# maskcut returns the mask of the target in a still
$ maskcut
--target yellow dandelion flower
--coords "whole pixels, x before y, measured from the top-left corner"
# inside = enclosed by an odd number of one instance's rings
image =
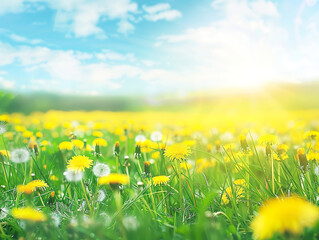
[[[79,155],[80,156],[73,156],[72,159],[69,160],[67,168],[70,170],[77,172],[80,172],[85,170],[85,168],[90,168],[93,164],[93,160],[89,159],[87,156],[83,156]]]
[[[92,151],[92,146],[87,144],[85,150],[88,151]]]
[[[213,145],[210,143],[209,142],[206,146],[207,152],[211,152],[213,148]]]
[[[58,181],[59,179],[54,175],[50,175],[50,180],[54,181]]]
[[[97,138],[93,141],[93,145],[96,146],[96,145],[101,146],[107,146],[107,141],[105,139],[101,138]]]
[[[38,189],[46,189],[44,188],[48,187],[47,183],[46,183],[42,180],[34,180],[25,185],[18,185],[17,188],[17,192],[20,193],[30,194]]]
[[[20,193],[30,194],[34,191],[33,190],[32,186],[24,185],[18,185],[17,188],[17,192]]]
[[[124,130],[121,128],[119,127],[114,130],[114,134],[120,136],[118,135],[123,135],[124,134]]]
[[[264,135],[260,137],[259,136],[258,143],[261,145],[272,145],[278,143],[278,137],[272,134],[268,134]]]
[[[24,131],[23,134],[24,137],[27,138],[31,138],[33,135],[34,134],[30,131]]]
[[[185,159],[185,157],[190,155],[191,152],[189,146],[182,143],[177,143],[166,147],[165,151],[164,156],[168,157],[170,161],[177,160],[181,161]]]
[[[267,239],[272,237],[276,233],[286,233],[299,234],[303,232],[306,227],[312,227],[319,219],[319,208],[315,206],[303,199],[298,197],[285,197],[287,198],[276,199],[272,199],[268,201],[261,207],[259,211],[259,215],[255,217],[251,224],[251,227],[253,230],[255,238],[260,239]]]
[[[29,183],[27,185],[31,187],[35,190],[36,189],[43,189],[47,187],[48,187],[47,183],[44,182],[46,181],[40,180],[34,180]]]
[[[102,177],[98,179],[98,181],[99,185],[112,184],[120,184],[125,185],[129,184],[129,179],[127,175],[123,174],[112,173],[107,176]]]
[[[156,185],[160,185],[164,184],[163,185],[167,184],[170,179],[169,176],[165,176],[163,175],[161,176],[157,176],[152,178],[153,183],[156,187]]]
[[[59,149],[62,150],[72,150],[73,146],[74,145],[70,142],[66,141],[62,142],[59,144]]]
[[[8,115],[2,114],[4,115],[0,115],[0,121],[7,122],[11,121],[10,120],[10,117]]]
[[[0,154],[1,156],[5,156],[10,157],[10,152],[6,150],[0,150]]]
[[[192,168],[192,164],[185,162],[184,162],[180,163],[181,170],[182,169],[183,169],[187,170]]]
[[[74,147],[81,149],[84,147],[84,142],[78,139],[74,139],[73,141],[72,139],[72,143]]]
[[[318,152],[314,152],[312,151],[310,152],[306,155],[308,160],[310,161],[314,160],[318,162],[319,162],[319,153]]]
[[[48,146],[49,144],[50,143],[46,140],[44,140],[41,142],[41,146]]]
[[[43,136],[44,135],[40,132],[36,132],[36,137],[38,138],[42,138]]]
[[[287,152],[289,147],[287,146],[289,145],[283,144],[279,144],[277,147],[277,152],[280,153]]]
[[[285,160],[289,158],[286,152],[284,152],[281,154],[274,153],[273,158],[277,161],[281,161]]]
[[[304,138],[307,139],[313,140],[318,138],[319,136],[319,131],[309,131],[304,134]]]
[[[239,199],[243,197],[244,189],[242,184],[246,184],[245,183],[242,178],[234,182],[233,188],[231,187],[227,187],[223,193],[222,196],[222,203],[225,205],[227,205],[234,196],[236,200],[237,203]]]
[[[152,150],[153,146],[153,142],[150,140],[149,139],[145,140],[145,141],[141,143],[141,151],[144,152],[151,152],[153,149]]]
[[[234,184],[238,186],[245,186],[246,183],[245,179],[238,179],[234,181]]]
[[[25,132],[26,130],[26,128],[25,127],[20,125],[16,125],[15,128],[16,131],[21,132]]]
[[[63,128],[70,129],[72,128],[72,123],[70,122],[65,122],[63,123],[62,124]]]
[[[160,157],[160,153],[161,152],[157,151],[153,153],[152,154],[152,158],[155,159],[159,159]]]
[[[22,208],[14,208],[11,213],[13,217],[17,219],[30,221],[35,222],[42,222],[47,220],[47,218],[44,213],[41,212],[31,207],[24,207]]]
[[[185,140],[183,143],[188,146],[190,147],[195,145],[196,143],[196,141],[192,140]]]
[[[44,125],[44,129],[51,130],[55,128],[56,126],[56,124],[52,122],[45,122]]]
[[[92,135],[95,137],[100,138],[104,137],[103,136],[103,133],[99,131],[93,131]]]

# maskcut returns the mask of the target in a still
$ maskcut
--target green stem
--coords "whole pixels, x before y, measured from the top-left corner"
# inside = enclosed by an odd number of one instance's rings
[[[120,157],[116,156],[116,171],[118,174],[119,164],[119,158]]]
[[[92,216],[92,209],[88,199],[85,187],[83,183],[83,180],[81,180],[81,184],[82,188],[86,201],[89,208],[90,213]]]
[[[183,217],[184,213],[183,198],[183,191],[182,182],[181,169],[180,162],[176,161],[177,169],[177,171],[179,179],[179,185],[180,201],[180,207],[182,214]]]
[[[272,174],[271,172],[272,178],[272,191],[275,195],[275,183],[274,178],[275,180],[274,171],[274,160],[272,156],[271,157],[271,168]]]

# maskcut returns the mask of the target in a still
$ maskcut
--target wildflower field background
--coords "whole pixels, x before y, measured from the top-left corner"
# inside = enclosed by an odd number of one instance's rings
[[[179,111],[140,111],[136,112],[84,111],[63,111],[33,112],[29,114],[13,113],[0,115],[1,125],[1,176],[1,202],[0,227],[1,239],[214,239],[288,239],[317,239],[319,229],[318,187],[319,155],[318,108],[300,109],[298,102],[302,93],[295,91],[290,97],[290,106],[285,105],[287,97],[284,92],[278,100],[253,97],[254,101],[246,93],[235,103],[233,94],[219,98],[215,105],[201,103],[202,108],[191,107],[186,99]],[[311,101],[317,96],[309,92],[307,99]]]
[[[288,240],[319,240],[319,0],[313,0],[35,0],[0,0],[0,239],[35,240],[145,240],[255,240],[259,239]]]

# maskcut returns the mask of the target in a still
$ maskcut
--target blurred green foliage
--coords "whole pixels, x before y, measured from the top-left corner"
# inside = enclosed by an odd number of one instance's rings
[[[94,110],[109,111],[144,111],[148,110],[163,111],[174,111],[197,110],[206,112],[218,108],[227,109],[231,106],[235,109],[240,109],[249,107],[254,108],[266,108],[281,107],[287,110],[319,109],[319,99],[318,95],[319,89],[319,82],[312,82],[295,84],[289,83],[274,83],[265,85],[263,88],[255,89],[223,89],[191,92],[184,96],[179,96],[175,93],[148,96],[142,95],[126,95],[121,96],[111,95],[96,96],[78,95],[63,95],[44,93],[24,93],[16,94],[0,92],[0,111],[9,113],[18,112],[26,114],[36,111],[45,112],[49,110],[55,110],[68,111],[75,110],[90,111]]]
[[[1,92],[0,90],[0,112],[4,112],[8,110],[7,109],[10,104],[14,98],[14,95],[11,93]]]

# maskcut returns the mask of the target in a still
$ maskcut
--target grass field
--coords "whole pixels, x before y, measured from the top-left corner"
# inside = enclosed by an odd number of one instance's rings
[[[60,112],[34,113],[27,116],[20,114],[1,114],[1,156],[0,181],[1,185],[0,206],[0,239],[215,239],[301,239],[315,239],[319,237],[318,183],[319,141],[318,122],[319,110],[283,111],[279,108],[272,111],[255,110],[251,112],[246,109],[236,107],[237,111],[223,111],[218,108],[211,112],[141,112],[137,113],[123,112]]]

